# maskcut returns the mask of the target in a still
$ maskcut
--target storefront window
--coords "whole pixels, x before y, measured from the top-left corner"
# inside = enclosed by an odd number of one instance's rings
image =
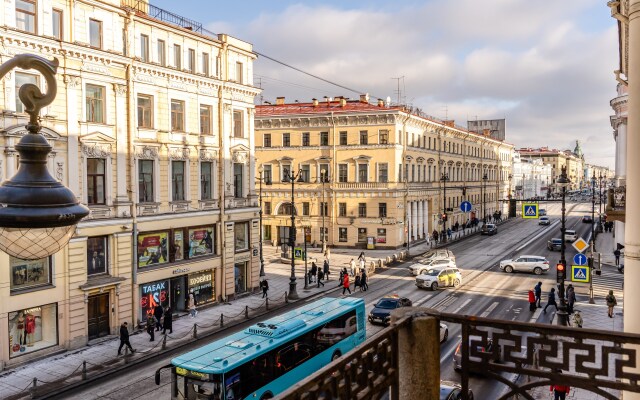
[[[107,272],[107,264],[108,260],[106,255],[107,253],[107,236],[102,236],[100,237],[89,237],[87,243],[87,275],[102,274]]]
[[[173,245],[174,261],[181,261],[184,257],[184,235],[182,230],[175,230],[173,234],[174,242],[173,240]]]
[[[161,281],[140,285],[140,304],[141,310],[140,319],[145,319],[148,312],[152,312],[157,305],[161,305],[164,307],[168,306],[169,302],[169,281],[165,280],[166,281]]]
[[[57,324],[57,305],[55,303],[8,313],[9,351],[10,358],[12,358],[49,347],[54,346],[58,344]]]
[[[188,275],[188,286],[189,293],[193,293],[197,304],[199,305],[211,302],[214,300],[213,277],[213,270],[209,270]]]
[[[238,294],[243,293],[247,291],[247,268],[248,262],[243,262],[239,263],[236,263],[234,268],[235,288],[235,293]]]
[[[51,258],[49,257],[38,260],[22,260],[14,257],[10,257],[11,285],[10,289],[13,291],[16,290],[28,289],[34,287],[49,285],[52,283],[51,278]]]
[[[377,243],[386,243],[386,228],[378,228],[377,231]]]
[[[358,228],[358,242],[366,242],[367,240],[367,229],[365,228]]]
[[[193,258],[208,255],[213,254],[213,244],[214,242],[213,235],[214,230],[213,227],[208,227],[204,228],[199,228],[189,229],[189,259]]]
[[[138,234],[138,246],[137,250],[138,262],[138,266],[141,267],[151,265],[168,263],[168,249],[167,244],[168,232],[163,232]]]
[[[249,226],[247,222],[243,223],[237,223],[234,225],[235,233],[235,250],[237,251],[244,250],[248,249],[249,243]]]

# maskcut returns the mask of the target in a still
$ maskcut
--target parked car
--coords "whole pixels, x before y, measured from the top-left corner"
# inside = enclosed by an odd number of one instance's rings
[[[458,383],[450,381],[446,381],[442,380],[440,384],[440,400],[458,400],[462,398],[461,391],[462,393],[462,386]],[[467,399],[471,400],[475,399],[474,398],[473,391],[469,387]]]
[[[449,333],[448,331],[448,327],[446,324],[440,323],[440,343],[441,343],[445,342],[448,338]]]
[[[501,358],[500,350],[499,346],[496,350],[496,353],[494,353],[494,349],[493,342],[491,338],[487,338],[483,346],[483,340],[478,336],[469,336],[470,346],[470,350],[471,350],[471,346],[476,346],[475,351],[470,351],[470,358],[471,357],[478,357],[477,354],[482,353],[490,354],[493,353],[495,362],[499,362]],[[455,371],[461,371],[462,367],[462,341],[461,339],[457,346],[453,356],[453,366]]]
[[[549,217],[544,216],[539,218],[539,225],[550,225],[550,221]]]
[[[390,321],[390,314],[392,310],[403,307],[408,307],[412,306],[411,300],[405,297],[400,297],[396,295],[390,295],[381,298],[374,306],[374,308],[369,312],[368,321],[374,324],[378,323],[384,325],[388,325]]]
[[[591,216],[587,215],[586,215],[582,217],[582,222],[585,223],[593,223],[593,220]]]
[[[538,215],[541,216],[546,216],[547,214],[546,210],[544,209],[539,209],[538,211]]]
[[[455,261],[455,256],[452,251],[451,251],[447,249],[438,249],[434,250],[431,250],[427,252],[422,254],[419,258],[421,260],[446,259],[450,259],[454,261]]]
[[[421,260],[417,262],[419,263],[415,263],[410,266],[409,269],[414,276],[420,275],[424,273],[433,267],[456,267],[456,262],[446,258],[444,259]]]
[[[560,251],[561,249],[562,243],[562,239],[558,238],[551,238],[547,243],[547,248],[552,251]]]
[[[493,235],[497,234],[498,230],[496,225],[494,224],[486,224],[483,228],[481,232],[482,235]]]
[[[430,289],[435,291],[440,287],[459,287],[462,282],[462,276],[460,270],[456,267],[432,267],[423,274],[418,275],[416,278],[416,287],[421,288]]]
[[[574,242],[576,239],[577,241],[577,235],[575,230],[565,230],[564,239],[567,242]]]
[[[537,275],[539,275],[549,270],[549,262],[545,257],[530,255],[522,255],[510,260],[504,260],[500,262],[500,269],[508,273],[517,271],[532,272]]]

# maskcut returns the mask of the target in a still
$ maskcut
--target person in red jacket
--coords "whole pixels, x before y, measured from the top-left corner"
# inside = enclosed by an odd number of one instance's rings
[[[554,400],[565,400],[570,391],[570,387],[569,386],[557,385],[551,385],[550,389],[554,394]]]
[[[343,278],[343,296],[345,293],[345,291],[348,291],[350,295],[351,294],[350,287],[349,275],[345,271]]]
[[[528,293],[528,300],[530,307],[530,311],[533,312],[537,309],[535,308],[537,308],[535,295],[533,290],[529,290]]]

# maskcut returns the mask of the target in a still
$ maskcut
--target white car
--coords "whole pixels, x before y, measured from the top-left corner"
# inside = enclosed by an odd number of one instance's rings
[[[455,262],[456,258],[452,251],[445,249],[438,249],[434,250],[431,250],[425,253],[418,257],[419,261],[425,260],[429,260],[429,261],[437,259],[450,259]]]
[[[522,255],[510,260],[504,260],[500,262],[500,269],[508,273],[511,273],[517,271],[533,272],[534,274],[539,275],[549,270],[549,262],[545,257],[530,255]]]
[[[441,343],[445,342],[448,338],[449,333],[448,331],[448,327],[446,324],[440,323],[440,330],[439,328],[440,334],[440,341]]]
[[[415,283],[418,288],[429,289],[436,291],[440,287],[453,287],[458,288],[462,283],[462,275],[460,271],[457,267],[434,267],[422,274],[417,276]]]
[[[564,238],[565,242],[573,242],[577,240],[577,235],[575,230],[567,230],[569,229],[565,230]]]
[[[449,267],[456,268],[456,263],[452,260],[447,258],[445,259],[439,259],[427,260],[429,259],[422,260],[410,266],[409,269],[411,271],[412,275],[417,276],[426,273],[430,268],[437,267]]]
[[[550,225],[550,221],[549,217],[543,216],[539,218],[539,225]]]

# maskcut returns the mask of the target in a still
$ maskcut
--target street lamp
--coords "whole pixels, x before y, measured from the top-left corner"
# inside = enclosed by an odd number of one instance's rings
[[[557,313],[557,324],[566,326],[568,323],[568,317],[566,303],[564,294],[565,294],[564,280],[566,279],[566,269],[567,263],[565,257],[565,251],[566,247],[565,240],[565,230],[566,218],[565,214],[566,210],[566,188],[571,183],[566,174],[566,166],[563,166],[561,175],[559,177],[556,181],[556,185],[561,188],[562,201],[561,216],[561,236],[562,240],[561,245],[561,256],[557,268],[563,272],[561,273],[557,273],[557,280],[560,285],[559,287],[560,307],[559,311]],[[558,268],[561,264],[563,267]]]
[[[600,171],[599,178],[599,230],[602,229],[602,208],[603,198],[602,183],[603,177],[601,172]]]
[[[445,231],[445,235],[442,235],[444,243],[447,239],[446,229],[447,227],[446,225],[448,217],[447,216],[446,192],[446,183],[449,179],[448,174],[443,172],[440,179],[443,183],[443,212],[442,216],[443,224],[443,231]]]
[[[0,250],[20,259],[33,260],[44,258],[61,250],[69,241],[79,221],[88,215],[90,211],[86,206],[80,204],[73,192],[51,176],[47,169],[48,156],[52,148],[40,131],[42,127],[39,122],[40,110],[53,102],[57,93],[57,82],[55,76],[59,64],[57,58],[52,61],[32,54],[20,54],[0,66],[0,79],[16,67],[23,69],[34,69],[42,74],[46,82],[47,91],[44,95],[35,84],[23,84],[19,91],[19,99],[25,106],[25,110],[29,117],[29,121],[26,125],[26,133],[15,147],[20,156],[18,172],[0,186]]]
[[[322,195],[321,213],[322,219],[322,250],[324,254],[326,251],[326,242],[325,219],[325,193],[324,184],[326,180],[326,172],[328,172],[324,169],[321,169],[321,173]]]
[[[263,178],[264,167],[261,164],[258,169],[259,175],[259,199],[260,207],[259,216],[260,234],[259,238],[260,254],[260,271],[259,275],[262,279],[265,275],[264,267],[263,246],[263,213],[262,190],[262,183],[264,179],[266,185],[271,185],[270,175]]]
[[[291,171],[284,170],[282,181],[284,183],[291,183],[291,224],[289,236],[289,244],[291,248],[291,265],[290,286],[288,298],[294,300],[299,298],[296,288],[295,263],[295,245],[296,237],[295,216],[294,197],[295,183],[297,179],[299,183],[303,181],[302,170],[300,170],[295,174]],[[308,279],[305,275],[304,280]]]
[[[589,303],[594,305],[593,280],[594,254],[595,246],[595,221],[594,217],[595,209],[595,203],[596,199],[595,196],[596,176],[595,178],[595,171],[591,179],[592,193],[591,229],[591,241],[590,246],[591,256],[589,262],[589,266],[591,275],[589,282]]]
[[[483,226],[486,225],[486,213],[485,206],[486,198],[485,200],[486,192],[486,182],[488,181],[488,177],[486,173],[485,173],[482,178],[483,182],[482,187],[483,191],[482,198],[482,204],[483,222]]]

